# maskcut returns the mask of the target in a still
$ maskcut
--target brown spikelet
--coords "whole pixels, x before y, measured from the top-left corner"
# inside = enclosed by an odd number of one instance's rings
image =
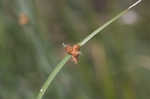
[[[80,46],[76,44],[72,46],[68,45],[65,46],[65,50],[68,54],[72,55],[72,59],[75,64],[79,63],[78,62],[78,58],[80,54]]]

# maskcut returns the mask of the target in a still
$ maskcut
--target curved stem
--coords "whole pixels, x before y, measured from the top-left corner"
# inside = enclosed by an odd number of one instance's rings
[[[68,55],[65,57],[64,58],[56,67],[48,77],[48,78],[45,82],[40,90],[39,94],[38,95],[37,99],[42,99],[42,98],[48,87],[51,83],[55,77],[62,68],[64,65],[71,57],[72,56]]]
[[[143,0],[139,0],[133,4],[123,11],[116,16],[110,20],[108,21],[97,29],[86,37],[86,38],[82,40],[82,41],[78,43],[81,47],[82,46],[85,44],[95,36],[108,26],[118,19],[125,14],[132,8],[134,7],[142,1]]]
[[[85,45],[85,44],[95,36],[112,23],[118,19],[125,14],[132,8],[134,7],[142,1],[143,0],[139,0],[133,4],[123,11],[113,18],[105,23],[105,24],[100,27],[93,32],[80,42],[78,44],[81,46]],[[48,78],[45,82],[41,89],[40,90],[39,94],[38,95],[37,99],[42,99],[43,95],[44,95],[47,89],[50,85],[58,73],[62,68],[65,64],[71,57],[72,56],[68,55],[59,63],[58,63],[54,70],[50,74]]]

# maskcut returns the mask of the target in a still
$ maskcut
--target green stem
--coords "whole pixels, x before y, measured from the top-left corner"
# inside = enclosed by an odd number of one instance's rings
[[[112,23],[118,19],[125,14],[132,8],[141,2],[143,0],[139,0],[133,4],[123,11],[113,18],[97,29],[89,35],[84,39],[82,39],[84,40],[78,43],[81,47],[82,46],[85,44],[91,39],[95,36]],[[65,64],[71,57],[72,56],[68,55],[58,64],[57,65],[54,70],[50,74],[48,78],[40,90],[39,94],[38,95],[37,99],[42,99],[42,98],[45,93],[47,89],[51,84],[54,79],[58,73],[62,68]]]
[[[45,82],[40,90],[39,94],[38,95],[37,99],[42,99],[42,98],[48,87],[51,83],[55,77],[62,68],[64,65],[71,57],[70,55],[67,55],[56,67],[49,76],[48,78]]]
[[[89,35],[82,41],[78,44],[81,46],[85,45],[89,40],[90,40],[104,29],[109,25],[115,21],[123,15],[128,12],[128,9],[125,10],[119,14],[109,21],[105,23],[105,24],[101,26]]]
[[[96,35],[99,33],[108,26],[118,19],[125,14],[132,8],[141,2],[143,0],[139,0],[133,4],[123,11],[113,18],[105,23],[105,24],[101,26],[89,35],[79,43],[77,43],[81,46],[82,46],[88,42],[90,40]]]

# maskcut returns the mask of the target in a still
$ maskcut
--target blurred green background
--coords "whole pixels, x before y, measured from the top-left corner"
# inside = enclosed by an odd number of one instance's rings
[[[0,0],[0,99],[35,99],[42,85],[47,78],[49,74],[60,60],[65,56],[65,54],[62,43],[71,44],[77,43],[94,30],[108,20],[136,1],[137,0]],[[150,26],[150,0],[143,0],[143,2],[111,25],[90,41],[81,50],[82,54],[77,65],[69,61],[53,82],[51,87],[47,91],[43,99],[150,99]]]

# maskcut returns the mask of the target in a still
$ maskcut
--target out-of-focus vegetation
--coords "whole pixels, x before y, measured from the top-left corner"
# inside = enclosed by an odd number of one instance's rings
[[[65,54],[61,43],[73,44],[80,41],[92,31],[122,10],[135,1],[136,0],[0,0],[0,99],[35,99],[42,85],[47,78],[48,74],[52,71],[55,65],[62,59]],[[148,0],[143,0],[143,3],[128,13],[119,20],[103,31],[102,34],[93,39],[85,46],[81,49],[83,54],[80,57],[79,64],[75,65],[70,60],[54,81],[44,97],[44,99],[150,99],[150,43],[150,18],[149,7],[150,1]]]

